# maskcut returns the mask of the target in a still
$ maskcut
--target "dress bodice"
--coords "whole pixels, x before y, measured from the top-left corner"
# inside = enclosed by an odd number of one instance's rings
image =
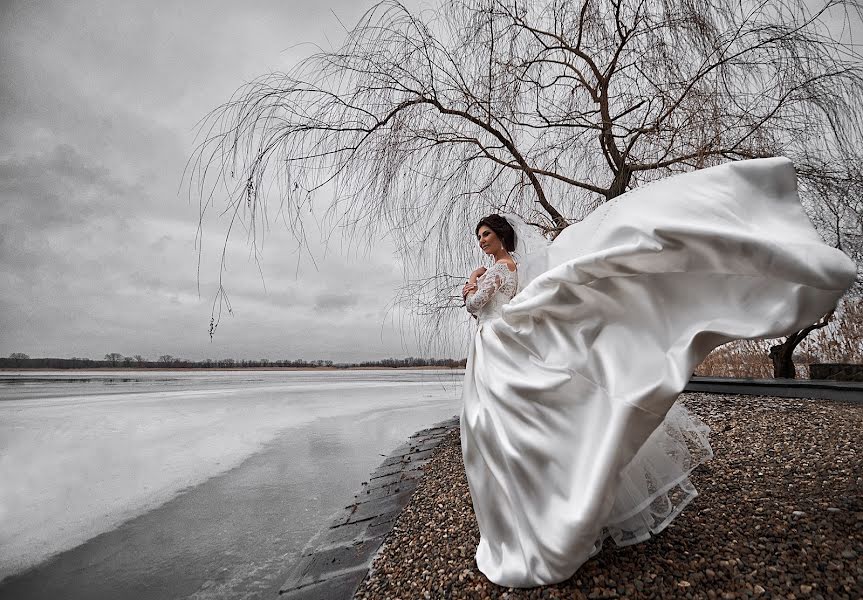
[[[476,292],[467,296],[466,301],[467,310],[477,317],[479,324],[500,316],[502,307],[512,299],[516,293],[518,285],[517,271],[511,271],[505,262],[497,262],[488,269],[477,281],[477,288]]]

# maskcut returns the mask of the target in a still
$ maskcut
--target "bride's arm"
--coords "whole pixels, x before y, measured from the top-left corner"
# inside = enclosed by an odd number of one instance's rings
[[[495,272],[496,265],[485,273],[477,283],[477,289],[472,292],[468,292],[465,298],[465,305],[467,309],[471,314],[476,315],[480,310],[491,298],[497,290],[502,285],[502,280],[499,273]]]
[[[471,273],[468,280],[463,287],[462,292],[463,301],[465,301],[468,294],[474,293],[477,289],[477,279],[483,275],[487,270],[484,266],[480,266]]]

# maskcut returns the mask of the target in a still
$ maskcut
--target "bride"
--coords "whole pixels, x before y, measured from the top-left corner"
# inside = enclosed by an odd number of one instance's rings
[[[495,262],[472,272],[462,291],[467,309],[478,320],[464,379],[461,442],[469,487],[481,536],[476,553],[477,566],[494,584],[527,587],[565,581],[610,538],[618,545],[636,544],[663,530],[697,494],[688,477],[693,469],[712,456],[705,425],[676,401],[695,368],[713,348],[734,339],[779,337],[806,326],[830,311],[855,278],[856,265],[841,252],[824,244],[798,203],[794,167],[784,157],[732,163],[672,177],[637,189],[604,204],[584,220],[567,228],[549,245],[514,215],[491,215],[480,220],[475,231],[479,245]]]

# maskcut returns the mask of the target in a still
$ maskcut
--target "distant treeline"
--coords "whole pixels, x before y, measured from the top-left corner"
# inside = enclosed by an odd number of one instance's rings
[[[449,368],[465,368],[466,359],[447,359],[410,357],[401,359],[397,358],[387,358],[375,361],[365,361],[357,363],[336,363],[330,360],[306,360],[302,359],[288,360],[236,360],[231,358],[215,360],[211,359],[196,361],[163,355],[156,360],[149,360],[139,355],[125,356],[115,353],[106,354],[103,360],[76,357],[68,358],[32,358],[22,353],[14,353],[6,358],[0,358],[0,368],[25,369],[35,368],[60,369],[125,368],[220,369],[257,368],[350,368],[355,367],[376,368],[409,368],[426,367]]]

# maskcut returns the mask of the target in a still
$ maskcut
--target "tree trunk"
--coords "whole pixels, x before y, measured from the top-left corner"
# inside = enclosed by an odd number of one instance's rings
[[[783,343],[770,347],[769,356],[772,361],[774,368],[774,378],[785,378],[792,379],[796,378],[796,372],[793,360],[793,354],[795,349],[805,338],[810,333],[814,330],[824,328],[830,321],[834,311],[831,311],[814,324],[807,327],[788,336]]]
[[[792,379],[796,378],[796,371],[793,359],[793,354],[794,350],[798,344],[797,337],[797,333],[787,338],[782,344],[771,346],[769,356],[773,364],[774,378],[785,378]]]
[[[613,180],[606,195],[606,201],[610,200],[626,192],[630,182],[632,174],[632,172],[628,167],[624,166],[618,171]]]

